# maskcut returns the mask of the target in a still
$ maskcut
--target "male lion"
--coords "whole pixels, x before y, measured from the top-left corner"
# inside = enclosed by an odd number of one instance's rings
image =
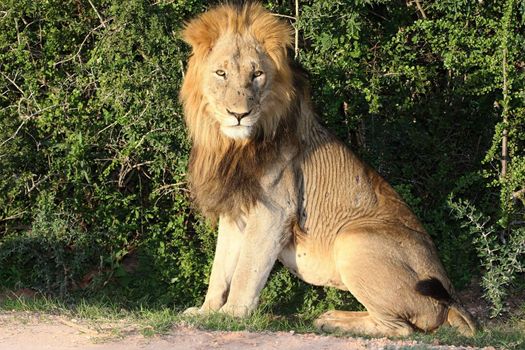
[[[243,6],[221,5],[201,15],[186,25],[182,36],[193,50],[181,91],[187,126],[193,142],[190,163],[191,190],[197,205],[208,218],[219,220],[217,246],[206,297],[202,307],[187,309],[194,313],[222,312],[237,316],[246,316],[256,307],[260,293],[276,260],[280,260],[293,273],[308,283],[321,286],[331,286],[350,291],[366,308],[366,312],[329,311],[316,320],[316,326],[325,331],[341,330],[376,335],[407,335],[416,330],[431,331],[443,324],[451,324],[465,334],[473,334],[476,328],[473,319],[460,305],[428,234],[396,192],[373,170],[363,163],[344,145],[319,124],[312,107],[305,75],[288,55],[291,44],[291,27],[255,2]]]

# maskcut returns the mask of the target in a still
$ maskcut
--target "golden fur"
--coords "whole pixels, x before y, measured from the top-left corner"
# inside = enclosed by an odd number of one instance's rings
[[[188,64],[188,68],[180,94],[184,107],[186,122],[194,145],[205,145],[217,152],[225,152],[233,143],[219,133],[210,133],[209,127],[218,126],[212,121],[210,122],[208,113],[202,113],[205,101],[200,86],[205,66],[204,61],[215,43],[223,33],[248,33],[261,43],[274,63],[278,73],[276,82],[272,87],[275,100],[270,103],[277,107],[277,113],[268,116],[271,120],[264,122],[265,135],[271,136],[281,118],[286,112],[292,101],[294,88],[291,68],[288,63],[287,49],[291,44],[291,32],[289,26],[267,12],[259,5],[254,3],[240,9],[230,5],[221,6],[202,15],[188,24],[183,33],[183,39],[193,47],[193,54]]]
[[[277,19],[258,4],[254,3],[241,8],[230,5],[222,6],[204,14],[187,25],[183,33],[183,39],[192,46],[193,52],[183,84],[180,95],[184,105],[185,119],[193,144],[190,160],[190,180],[193,195],[199,207],[212,221],[222,213],[231,213],[242,209],[247,210],[259,197],[260,188],[257,180],[261,175],[261,169],[276,159],[283,139],[290,143],[294,137],[295,125],[293,106],[295,95],[294,81],[291,67],[288,63],[287,50],[291,44],[291,31],[288,25]],[[273,113],[265,116],[251,142],[233,140],[221,134],[217,123],[206,107],[207,102],[200,88],[200,82],[205,71],[205,60],[217,40],[224,33],[247,33],[262,45],[275,65],[277,73],[272,89],[271,101],[266,101]]]
[[[430,331],[448,322],[465,334],[472,334],[477,328],[469,313],[462,308],[440,262],[434,245],[422,226],[399,196],[376,172],[364,164],[347,148],[318,123],[311,105],[306,76],[287,54],[291,43],[291,29],[288,24],[269,13],[258,3],[241,6],[223,5],[210,10],[187,24],[182,36],[194,49],[181,92],[187,125],[193,144],[190,161],[190,181],[192,194],[199,208],[212,220],[219,218],[218,241],[207,294],[202,306],[187,311],[202,313],[218,311],[244,317],[256,307],[259,295],[277,258],[297,276],[312,284],[330,286],[349,291],[367,308],[366,312],[329,311],[315,322],[318,327],[325,331],[339,330],[365,333],[371,335],[406,335],[416,330]]]

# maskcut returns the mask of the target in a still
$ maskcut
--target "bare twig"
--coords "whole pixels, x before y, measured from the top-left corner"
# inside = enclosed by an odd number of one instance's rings
[[[17,88],[17,90],[21,92],[23,96],[26,96],[26,93],[18,86],[14,80],[13,80],[8,76],[2,72],[0,72],[9,82]]]
[[[96,135],[98,136],[99,135],[108,129],[115,126],[116,124],[117,126],[117,121],[114,122],[108,125],[102,129],[98,131]]]
[[[501,178],[505,178],[507,173],[508,155],[508,130],[507,126],[508,120],[508,92],[507,69],[507,49],[508,48],[504,47],[503,52],[503,60],[502,64],[503,78],[503,98],[505,102],[503,105],[503,120],[504,126],[502,138],[501,163]]]
[[[153,129],[144,134],[134,147],[134,149],[140,147],[145,140],[148,135],[155,132],[160,131],[165,129],[163,128],[157,128]],[[141,116],[144,114],[144,113],[146,109],[141,113],[140,117]]]
[[[105,27],[106,27],[106,26],[105,22],[100,14],[94,5],[91,0],[88,0],[88,1],[93,9],[97,15],[100,21],[102,26]]]
[[[296,17],[290,16],[289,15],[273,13],[274,16],[279,17],[286,18],[295,21],[294,30],[295,34],[294,39],[295,40],[294,45],[294,57],[297,58],[298,56],[299,49],[298,45],[299,41],[299,31],[297,27],[297,23],[299,12],[299,0],[295,0],[295,13]]]
[[[151,6],[158,5],[167,5],[172,3],[176,1],[174,0],[158,0],[151,4]]]
[[[293,20],[295,21],[296,19],[295,17],[287,15],[274,13],[272,15],[277,17],[281,17]]]
[[[21,46],[20,32],[19,30],[18,21],[16,18],[14,19],[17,35],[17,41],[19,46]]]
[[[146,162],[139,163],[132,165],[131,165],[127,162],[122,164],[119,174],[118,185],[121,188],[126,187],[128,181],[124,181],[129,173],[134,169],[138,169],[142,167],[143,166],[148,165],[153,163],[153,161],[144,161]],[[149,176],[144,172],[142,173],[145,175],[149,178]]]
[[[421,5],[419,0],[415,0],[416,5],[418,9],[421,14],[421,16],[425,19],[427,19],[427,16],[423,9],[423,7]]]
[[[510,222],[509,226],[518,226],[525,225],[525,221],[514,221]]]
[[[158,194],[158,197],[155,202],[156,206],[160,200],[165,196],[177,191],[185,192],[189,192],[189,190],[183,186],[188,184],[185,182],[178,182],[180,183],[170,184],[164,185],[153,191],[152,194]]]
[[[79,47],[79,48],[76,53],[65,59],[54,63],[54,67],[58,66],[58,65],[72,60],[79,56],[80,53],[87,40],[94,32],[103,27],[105,27],[105,23],[102,23],[102,24],[96,27],[89,32],[85,37]]]
[[[180,65],[181,69],[182,78],[184,79],[185,77],[184,65],[182,61],[183,60],[179,60]]]
[[[509,0],[502,20],[502,39],[501,43],[502,53],[502,71],[503,81],[502,92],[503,96],[502,107],[503,130],[502,134],[501,167],[501,180],[506,178],[509,159],[508,158],[508,125],[510,109],[510,103],[511,97],[509,92],[510,84],[508,77],[508,48],[509,24],[512,13],[514,2],[513,0]]]
[[[29,115],[23,115],[25,116],[20,115],[21,119],[29,120],[32,119],[38,115],[42,113],[47,110],[54,108],[61,105],[62,104],[56,104],[40,109],[39,110],[34,112]]]
[[[49,174],[44,176],[43,176],[40,178],[35,182],[33,180],[32,186],[28,188],[26,194],[28,194],[32,192],[35,189],[42,183],[47,180],[50,176]]]
[[[0,146],[1,147],[5,145],[7,143],[15,138],[18,134],[21,129],[25,124],[28,119],[24,120],[22,122],[13,134],[14,135],[12,135],[1,143]]]
[[[387,19],[387,18],[381,15],[376,12],[373,11],[369,9],[368,11],[370,11],[368,12],[386,21]]]
[[[23,211],[9,216],[8,217],[0,218],[0,222],[3,222],[16,219],[20,217],[27,212],[25,211]]]
[[[188,184],[187,183],[186,181],[182,181],[180,182],[179,182],[171,184],[167,184],[163,185],[156,189],[151,192],[153,193],[157,193],[165,190],[168,189],[174,188],[179,189],[184,186]]]
[[[299,51],[299,31],[297,23],[299,18],[299,0],[295,0],[295,18],[296,22],[294,27],[295,33],[295,41],[294,46],[295,44],[295,59],[299,58],[298,57]]]
[[[382,77],[393,76],[398,76],[402,74],[403,73],[393,72],[388,72],[386,73],[385,73],[381,75]]]
[[[57,320],[65,325],[75,329],[83,333],[93,336],[99,336],[100,334],[98,331],[94,330],[88,328],[60,317],[58,317]]]

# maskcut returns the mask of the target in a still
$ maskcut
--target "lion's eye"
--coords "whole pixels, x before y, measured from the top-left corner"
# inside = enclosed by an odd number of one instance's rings
[[[259,77],[263,75],[263,72],[259,70],[257,72],[256,70],[253,74],[253,78],[255,78]]]
[[[215,74],[221,77],[225,77],[226,73],[224,70],[219,70],[221,69],[217,70],[216,69]]]

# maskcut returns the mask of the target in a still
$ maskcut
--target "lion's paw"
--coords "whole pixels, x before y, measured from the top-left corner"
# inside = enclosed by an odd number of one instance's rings
[[[315,328],[319,331],[324,332],[333,332],[339,329],[338,325],[340,320],[334,319],[327,316],[328,317],[324,317],[324,313],[321,317],[314,320],[313,324]]]
[[[338,320],[338,311],[336,310],[329,310],[321,315],[315,320],[314,320],[313,324],[316,329],[324,332],[329,331],[329,332],[334,330],[333,325],[332,325],[334,321],[337,322]]]
[[[202,315],[204,314],[204,312],[201,308],[197,307],[190,307],[183,311],[183,315],[193,316]]]
[[[246,306],[242,305],[232,305],[227,303],[218,311],[220,312],[234,317],[243,318],[249,316],[250,312],[250,308]]]

